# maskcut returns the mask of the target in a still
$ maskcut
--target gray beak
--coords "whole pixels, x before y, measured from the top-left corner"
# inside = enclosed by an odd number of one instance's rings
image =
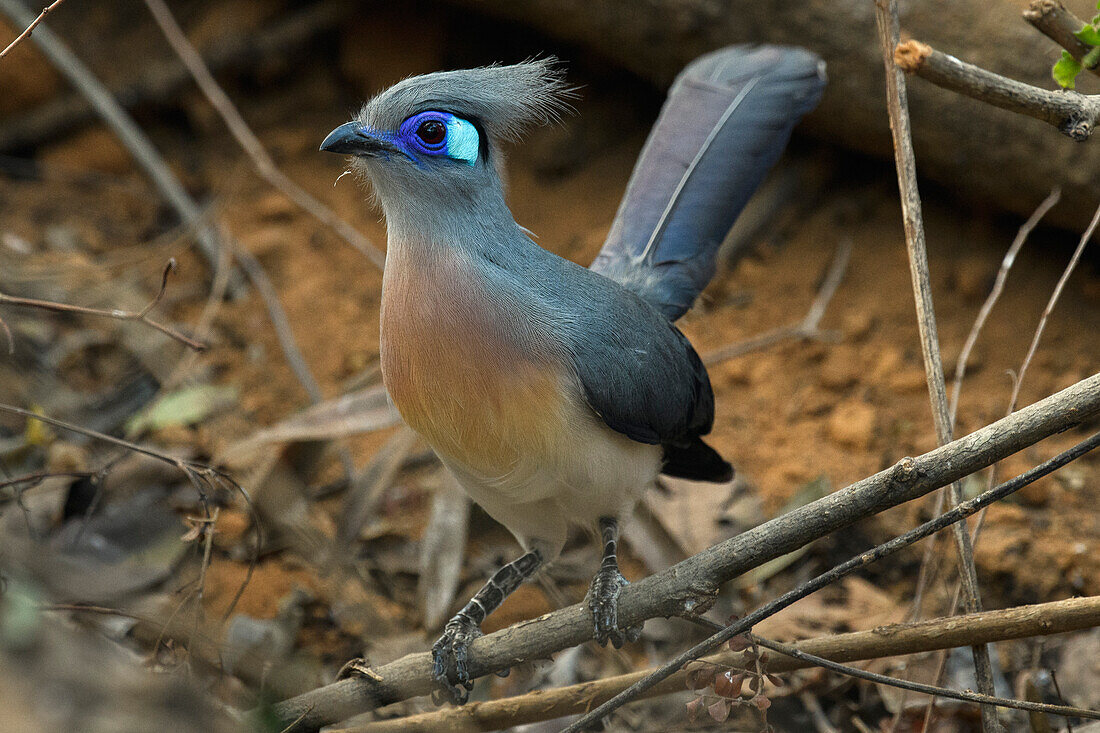
[[[372,134],[358,122],[350,122],[337,127],[325,138],[320,147],[321,151],[369,157],[384,153],[400,152],[393,144]]]

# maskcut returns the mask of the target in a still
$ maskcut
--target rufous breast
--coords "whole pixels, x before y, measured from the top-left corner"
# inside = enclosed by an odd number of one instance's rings
[[[429,256],[413,257],[397,254],[387,265],[383,290],[381,318],[381,367],[386,388],[404,420],[444,456],[487,478],[507,476],[524,457],[533,457],[552,448],[564,427],[565,371],[550,340],[541,336],[524,317],[516,298],[494,288],[488,275],[460,254],[445,248],[435,248]]]

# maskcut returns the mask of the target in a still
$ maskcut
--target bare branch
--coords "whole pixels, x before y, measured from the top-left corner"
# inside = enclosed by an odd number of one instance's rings
[[[930,278],[912,138],[905,77],[894,63],[893,52],[899,40],[900,24],[896,0],[874,0],[876,24],[884,63],[887,104],[892,135],[905,234],[925,372],[938,443],[943,446],[953,439],[953,428],[949,415],[945,378],[940,351]],[[982,605],[971,540],[965,524],[954,524],[952,530],[957,551],[966,607],[969,612],[981,611]],[[987,646],[979,645],[972,648],[978,686],[983,695],[994,696],[993,674]],[[998,733],[1003,729],[992,708],[983,707],[982,722],[984,733]],[[948,488],[949,506],[960,504],[963,496],[960,482],[956,481]]]
[[[727,626],[717,633],[674,658],[610,700],[587,713],[564,729],[562,733],[578,733],[646,690],[667,678],[684,666],[730,640],[751,630],[753,626],[799,600],[849,574],[933,534],[942,529],[960,522],[986,506],[1005,497],[1068,463],[1100,445],[1100,431],[1068,450],[992,490],[959,505],[944,514],[845,562],[795,588]],[[990,717],[983,712],[983,720]]]
[[[217,235],[213,227],[204,221],[203,213],[159,154],[148,137],[125,111],[105,86],[77,56],[47,27],[41,27],[33,37],[35,43],[72,85],[84,95],[109,127],[129,151],[160,193],[185,224],[193,228],[200,248],[211,267],[216,267],[218,255]],[[0,0],[0,10],[15,22],[27,24],[33,21],[34,15],[21,0]]]
[[[160,289],[152,301],[139,312],[116,309],[101,309],[13,296],[0,293],[0,306],[27,307],[36,308],[53,312],[69,313],[104,317],[124,321],[133,321],[145,324],[195,351],[203,351],[207,348],[206,344],[195,340],[148,317],[151,310],[157,306],[165,294],[169,275],[176,267],[176,260],[171,258],[163,271]],[[10,333],[5,324],[4,328],[10,338]]]
[[[766,349],[775,344],[788,339],[806,339],[822,337],[825,333],[820,330],[819,325],[826,309],[844,277],[851,254],[852,241],[846,237],[838,246],[832,262],[818,293],[806,314],[798,323],[774,329],[747,340],[721,347],[704,355],[702,359],[705,365],[710,365]]]
[[[1038,119],[1052,125],[1064,134],[1077,141],[1088,140],[1100,116],[1100,98],[1096,95],[1083,95],[1071,90],[1050,91],[1010,79],[968,63],[934,49],[927,44],[912,40],[897,45],[894,54],[894,63],[905,72],[913,74],[942,87],[1004,109]]]
[[[705,612],[720,585],[756,567],[866,517],[927,494],[1049,436],[1100,417],[1100,373],[975,432],[917,458],[905,458],[895,466],[746,531],[668,569],[624,587],[620,598],[619,615],[623,625],[635,625],[647,619]],[[359,677],[343,680],[275,705],[275,712],[282,723],[290,723],[312,707],[295,730],[312,730],[395,701],[430,693],[435,687],[430,653],[412,654],[377,669],[381,683]],[[476,677],[509,668],[519,660],[545,658],[555,652],[591,640],[592,616],[582,603],[474,640],[470,656],[470,673]]]
[[[969,357],[987,319],[1003,290],[1010,269],[1031,232],[1039,223],[1045,215],[1061,199],[1061,190],[1056,186],[1020,228],[1003,259],[991,291],[981,307],[973,325],[969,332],[956,362],[949,413],[951,423],[954,427],[963,382]]]
[[[850,662],[934,651],[938,649],[1046,635],[1090,628],[1100,624],[1100,597],[1085,597],[968,615],[933,619],[916,623],[887,625],[870,630],[817,638],[786,645],[805,653],[836,662]],[[338,733],[448,733],[452,731],[487,731],[583,713],[645,677],[651,669],[553,689],[541,690],[498,700],[479,702],[406,717],[338,728]],[[685,691],[686,671],[681,670],[639,697],[645,698]],[[781,655],[769,661],[766,671],[780,674],[808,667],[811,663]],[[699,661],[717,665],[738,664],[740,654],[724,651]]]
[[[379,268],[384,267],[385,255],[364,236],[329,208],[308,193],[281,171],[210,72],[201,56],[187,38],[163,0],[144,0],[147,7],[169,43],[191,73],[200,89],[221,117],[238,143],[253,162],[256,169],[269,184],[280,190],[298,205],[357,249]]]
[[[1077,61],[1082,62],[1093,47],[1079,40],[1075,35],[1086,23],[1068,10],[1060,0],[1033,0],[1023,14],[1023,18],[1037,29],[1071,54]],[[1083,67],[1100,76],[1100,69],[1097,64],[1084,63]]]
[[[22,33],[18,36],[5,48],[0,53],[0,59],[4,58],[13,48],[30,36],[36,27],[45,19],[48,14],[61,4],[65,0],[53,0],[55,1],[43,8],[39,14],[27,27]]]

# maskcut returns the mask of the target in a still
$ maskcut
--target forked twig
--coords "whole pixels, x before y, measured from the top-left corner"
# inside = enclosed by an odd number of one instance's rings
[[[162,333],[195,351],[203,351],[207,348],[206,344],[189,337],[148,317],[149,313],[159,304],[165,294],[169,276],[176,268],[176,259],[170,258],[163,271],[160,288],[153,300],[140,311],[130,311],[119,309],[102,309],[7,295],[0,292],[0,306],[6,306],[36,308],[53,312],[69,313],[110,318],[116,320],[140,322]],[[14,343],[11,339],[11,332],[4,323],[0,320],[9,339],[9,354],[14,350]]]
[[[835,294],[845,274],[850,258],[852,243],[851,238],[843,238],[838,246],[829,269],[815,298],[806,314],[799,322],[772,330],[743,341],[718,348],[702,356],[703,364],[710,365],[762,350],[787,339],[807,339],[821,337],[827,334],[818,327],[828,305]]]

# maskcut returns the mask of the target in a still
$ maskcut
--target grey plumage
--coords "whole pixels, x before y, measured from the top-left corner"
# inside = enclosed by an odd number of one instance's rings
[[[383,284],[380,351],[385,384],[404,419],[424,436],[471,496],[515,534],[527,553],[500,571],[447,625],[433,648],[435,677],[461,702],[471,687],[466,653],[484,618],[517,584],[561,551],[569,524],[600,525],[605,559],[589,591],[596,639],[620,645],[639,631],[618,626],[615,600],[625,581],[618,569],[614,548],[619,525],[660,472],[713,482],[729,480],[733,469],[700,438],[712,429],[715,403],[706,370],[691,345],[672,322],[694,301],[713,273],[717,245],[785,143],[796,120],[816,102],[823,80],[816,57],[797,49],[729,48],[698,60],[681,75],[640,160],[608,241],[590,270],[543,249],[515,222],[502,194],[500,143],[565,112],[570,91],[552,60],[433,74],[403,80],[369,101],[355,120],[332,131],[321,149],[354,154],[353,168],[368,178],[386,217],[389,245]]]
[[[805,49],[770,46],[739,46],[719,50],[696,59],[678,75],[663,109],[638,160],[605,245],[591,267],[636,292],[673,321],[687,311],[714,274],[716,250],[756,188],[782,152],[796,123],[818,103],[825,86],[824,65],[820,58]]]

